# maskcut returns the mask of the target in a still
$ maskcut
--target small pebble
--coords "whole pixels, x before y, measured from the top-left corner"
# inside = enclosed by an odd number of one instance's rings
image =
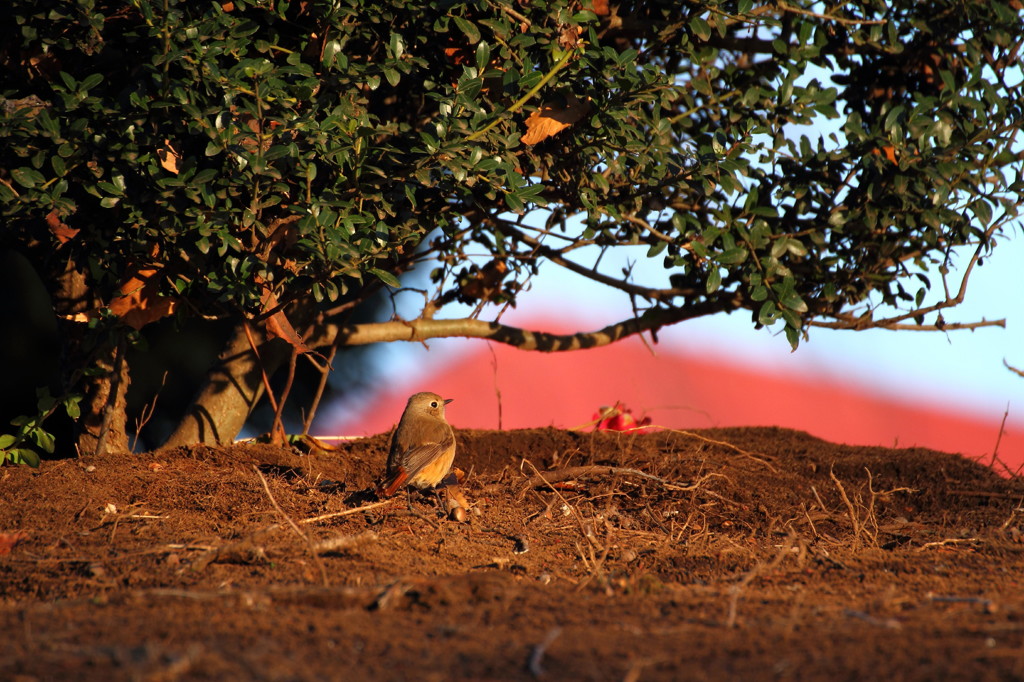
[[[453,506],[449,511],[449,519],[461,523],[466,523],[466,511],[464,507],[458,506]]]

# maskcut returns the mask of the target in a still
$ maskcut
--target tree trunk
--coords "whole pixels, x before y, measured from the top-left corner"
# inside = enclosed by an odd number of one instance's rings
[[[99,307],[99,303],[88,285],[86,275],[69,260],[51,293],[55,313],[58,317],[58,333],[61,345],[61,382],[63,391],[71,393],[81,391],[84,397],[80,405],[81,417],[75,426],[75,448],[79,455],[127,451],[129,447],[126,426],[126,397],[130,379],[126,357],[126,341],[120,329],[100,331],[72,318],[78,314],[86,313]]]
[[[94,365],[101,373],[97,375],[84,377],[82,383],[86,394],[81,404],[82,415],[78,425],[77,447],[80,454],[96,454],[129,451],[126,423],[127,391],[130,381],[128,364],[125,358],[126,343],[123,337],[116,345],[107,347],[96,359]]]
[[[215,444],[231,442],[235,439],[264,391],[262,375],[264,370],[269,378],[289,358],[290,346],[281,340],[273,339],[268,341],[262,332],[250,326],[249,330],[258,347],[259,357],[253,352],[244,322],[236,325],[216,365],[210,370],[204,383],[176,429],[161,447],[174,447],[197,443]]]

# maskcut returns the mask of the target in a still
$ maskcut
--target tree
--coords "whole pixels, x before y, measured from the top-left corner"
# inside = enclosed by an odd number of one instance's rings
[[[546,352],[592,346],[701,316],[745,309],[755,325],[782,325],[794,347],[813,327],[951,329],[998,321],[945,322],[941,313],[961,301],[971,271],[1016,224],[1022,171],[1019,132],[1024,116],[1019,59],[1024,32],[1020,2],[863,0],[842,3],[725,1],[497,0],[457,3],[438,0],[223,0],[219,2],[10,0],[3,22],[3,158],[0,187],[6,224],[0,247],[21,252],[49,288],[67,359],[61,396],[83,395],[79,448],[125,447],[123,397],[129,378],[125,351],[146,325],[165,317],[230,320],[235,330],[171,443],[232,439],[264,389],[264,376],[301,358],[325,368],[339,346],[455,335],[484,337]],[[507,304],[544,263],[569,269],[631,297],[637,314],[600,330],[561,337],[510,328],[478,316]],[[401,287],[401,277],[419,265],[434,268],[420,317],[354,324],[350,317],[370,296]],[[664,268],[664,284],[654,288],[573,258],[584,245],[604,250],[643,243]],[[455,300],[480,305],[469,319],[440,319],[436,313]],[[946,281],[947,265],[959,255],[967,263],[962,283]]]

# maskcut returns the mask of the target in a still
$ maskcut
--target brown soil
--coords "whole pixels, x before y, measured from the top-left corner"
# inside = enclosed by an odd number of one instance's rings
[[[0,559],[0,679],[507,680],[852,679],[1007,679],[1024,677],[1024,544],[1020,544],[1024,482],[1002,478],[978,463],[939,452],[839,446],[796,432],[774,429],[734,429],[648,434],[577,434],[550,429],[509,432],[459,432],[458,465],[469,473],[460,490],[472,507],[465,523],[446,520],[433,496],[413,499],[413,514],[404,496],[372,509],[316,521],[310,519],[372,503],[351,492],[368,487],[384,466],[386,436],[345,444],[336,451],[308,454],[256,444],[48,462],[39,469],[0,468],[0,550],[14,532],[27,535]],[[334,538],[340,547],[314,553],[313,544]],[[528,481],[535,468],[557,472]]]

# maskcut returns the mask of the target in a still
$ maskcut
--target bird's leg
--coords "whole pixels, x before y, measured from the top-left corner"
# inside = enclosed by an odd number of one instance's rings
[[[440,487],[435,487],[433,490],[436,503],[440,511],[441,517],[447,517],[449,510],[448,504],[449,498],[447,485]]]

